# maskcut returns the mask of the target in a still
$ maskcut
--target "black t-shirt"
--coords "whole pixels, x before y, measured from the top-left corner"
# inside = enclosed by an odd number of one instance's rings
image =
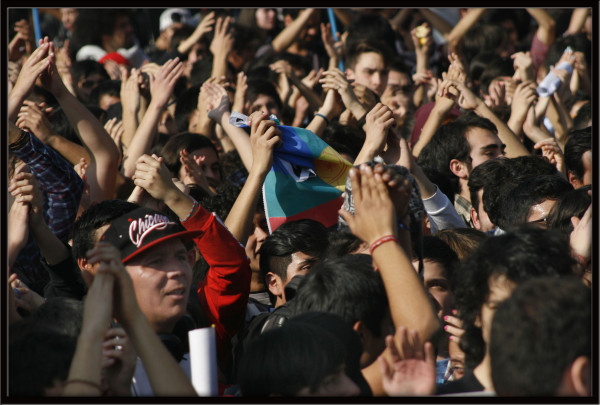
[[[436,395],[441,395],[462,393],[471,392],[484,391],[484,387],[477,379],[474,374],[472,370],[466,370],[464,375],[461,379],[449,382],[442,385],[438,385],[437,388]]]

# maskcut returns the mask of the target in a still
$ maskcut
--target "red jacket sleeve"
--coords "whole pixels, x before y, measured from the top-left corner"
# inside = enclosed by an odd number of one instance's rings
[[[225,359],[231,351],[230,340],[240,330],[243,325],[250,288],[251,272],[248,259],[242,246],[216,216],[200,206],[196,213],[188,220],[181,224],[188,230],[202,229],[202,233],[193,239],[209,266],[209,270],[205,279],[198,286],[198,296],[204,311],[209,321],[216,327],[218,358]]]

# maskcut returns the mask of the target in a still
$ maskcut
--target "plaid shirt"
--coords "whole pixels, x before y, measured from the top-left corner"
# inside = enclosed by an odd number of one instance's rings
[[[66,243],[70,238],[73,224],[75,220],[84,187],[83,181],[75,171],[72,165],[57,152],[43,143],[33,134],[29,133],[29,141],[22,146],[15,148],[11,147],[11,151],[19,158],[25,162],[38,182],[44,199],[44,218],[51,231],[62,241]],[[18,273],[20,279],[33,289],[39,292],[50,278],[40,263],[41,256],[37,244],[30,234],[28,242],[17,258],[13,269]]]
[[[454,207],[465,223],[467,227],[475,228],[472,221],[471,214],[471,208],[472,206],[470,202],[459,194],[455,194]]]

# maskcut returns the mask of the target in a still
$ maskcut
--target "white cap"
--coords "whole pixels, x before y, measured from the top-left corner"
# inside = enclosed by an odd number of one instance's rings
[[[164,11],[160,16],[159,21],[159,28],[161,32],[163,31],[175,23],[180,23],[193,26],[197,25],[197,21],[192,16],[189,10],[178,8],[169,8]]]

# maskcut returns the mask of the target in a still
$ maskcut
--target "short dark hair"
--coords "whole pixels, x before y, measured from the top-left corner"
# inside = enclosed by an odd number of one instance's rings
[[[549,214],[548,219],[548,227],[550,228],[557,229],[569,235],[573,230],[573,226],[571,221],[571,217],[574,216],[581,218],[590,205],[592,201],[591,197],[588,195],[588,191],[591,190],[591,185],[587,185],[570,191],[562,197],[552,209]]]
[[[83,60],[77,61],[72,63],[73,76],[73,80],[75,84],[79,82],[81,78],[85,78],[93,74],[98,74],[102,76],[107,80],[110,80],[110,77],[104,68],[104,66],[98,62],[93,60]]]
[[[352,326],[358,321],[362,322],[375,337],[382,336],[381,323],[388,309],[388,301],[383,282],[379,273],[373,270],[372,259],[369,255],[357,254],[334,258],[329,258],[317,264],[299,285],[296,295],[291,303],[291,307],[295,315],[310,311],[318,311],[336,313]]]
[[[50,297],[42,305],[21,321],[10,325],[10,339],[11,341],[34,331],[44,331],[57,333],[75,338],[79,337],[83,321],[83,314],[84,302],[77,299],[61,297]]]
[[[93,248],[96,244],[95,231],[103,225],[109,224],[115,219],[135,209],[141,207],[137,204],[117,199],[113,200],[105,200],[98,203],[85,210],[75,222],[73,228],[73,241],[72,254],[75,259],[87,257],[87,251]]]
[[[485,346],[480,328],[475,325],[475,321],[481,312],[481,308],[489,294],[489,281],[504,275],[509,280],[518,284],[531,278],[543,276],[557,277],[568,276],[574,277],[573,268],[575,261],[570,255],[570,249],[568,239],[558,232],[529,225],[524,225],[515,230],[502,235],[485,239],[472,254],[462,262],[457,272],[455,293],[457,308],[463,321],[464,333],[459,343],[465,354],[467,367],[471,369],[480,363],[484,356]]]
[[[523,180],[532,177],[539,175],[549,175],[556,174],[556,167],[549,162],[545,157],[537,155],[528,155],[502,160],[504,171],[498,173],[496,177],[488,177],[484,186],[484,190],[482,198],[484,208],[489,217],[490,221],[494,224],[498,224],[498,219],[500,215],[502,199],[506,195]]]
[[[592,118],[591,101],[588,101],[580,107],[576,115],[573,119],[573,130],[583,129],[589,126]]]
[[[329,247],[327,253],[327,257],[339,257],[351,254],[357,250],[363,242],[363,241],[352,233],[348,226],[342,226],[340,230],[330,231],[329,236]]]
[[[345,353],[343,345],[334,335],[315,325],[305,322],[286,322],[283,326],[269,330],[250,342],[241,360],[238,378],[242,396],[268,396],[274,394],[284,396],[296,396],[302,388],[308,387],[311,392],[316,392],[327,376],[338,373],[345,363]]]
[[[266,95],[272,98],[280,111],[282,110],[283,104],[275,86],[268,80],[264,79],[255,78],[247,81],[246,101],[252,104],[261,94]],[[248,113],[251,114],[250,110]]]
[[[459,183],[458,178],[454,175],[450,169],[450,164],[451,160],[456,159],[470,164],[472,160],[470,156],[471,148],[469,143],[466,138],[466,134],[470,128],[476,127],[485,129],[497,135],[496,126],[489,120],[479,116],[472,112],[462,114],[459,118],[452,122],[441,126],[435,133],[430,141],[422,150],[417,160],[418,164],[422,167],[427,167],[445,177],[450,181],[452,188],[452,194],[459,192]]]
[[[454,290],[453,281],[455,268],[459,265],[459,260],[455,251],[443,240],[435,236],[423,236],[423,244],[422,257],[423,261],[428,261],[440,264],[444,270],[444,276],[450,281],[451,290]],[[415,252],[412,257],[418,257]]]
[[[492,323],[490,347],[491,365],[491,374],[495,391],[499,396],[556,396],[565,371],[577,357],[583,356],[591,359],[592,348],[591,307],[591,291],[577,279],[563,279],[542,278],[528,281],[519,286],[508,300],[498,306]]]
[[[592,138],[591,127],[588,127],[583,129],[572,131],[569,135],[564,150],[564,157],[566,170],[572,172],[578,180],[582,181],[585,171],[583,164],[582,157],[585,152],[591,149]]]
[[[178,98],[175,108],[174,118],[178,133],[179,132],[185,132],[189,130],[189,119],[190,115],[197,107],[201,84],[197,84],[190,87],[181,93]]]
[[[503,158],[496,159],[491,159],[482,163],[473,169],[469,175],[468,185],[471,205],[479,215],[479,199],[478,192],[483,189],[485,190],[486,185],[499,181],[503,178],[506,172],[506,165],[509,159]]]
[[[354,69],[361,55],[365,53],[376,53],[382,56],[385,64],[387,65],[392,58],[392,53],[385,43],[374,39],[368,39],[355,42],[346,47],[346,55],[345,62],[347,68]]]
[[[89,103],[99,107],[102,96],[106,95],[119,97],[120,99],[121,81],[119,80],[105,80],[98,85],[90,94]]]
[[[67,380],[77,343],[77,338],[55,332],[38,330],[28,333],[9,343],[8,352],[8,373],[10,377],[8,381],[8,395],[12,397],[41,397],[45,395],[45,389],[50,388],[58,381],[63,381]]]
[[[379,47],[387,47],[389,55],[383,58],[387,61],[390,61],[392,52],[395,48],[396,34],[389,21],[383,16],[375,14],[373,15],[363,14],[356,17],[347,28],[348,35],[346,39],[347,49],[352,48],[356,43],[364,41],[375,41],[380,43]]]
[[[259,252],[260,256],[259,262],[262,279],[266,280],[267,273],[271,272],[280,277],[284,282],[287,278],[287,268],[292,260],[291,255],[296,252],[301,252],[318,258],[322,258],[328,246],[328,232],[324,225],[316,221],[309,219],[303,219],[301,220],[288,222],[281,225],[271,234],[266,238],[261,247]]]
[[[159,155],[163,157],[164,163],[171,172],[173,176],[179,178],[179,174],[182,164],[180,160],[180,153],[185,149],[190,154],[195,150],[205,148],[211,148],[218,158],[218,153],[215,146],[209,138],[203,135],[188,132],[184,132],[170,137],[161,150]]]
[[[532,206],[542,203],[545,200],[558,200],[574,188],[561,174],[556,173],[552,175],[543,175],[531,177],[522,181],[503,198],[500,208],[500,213],[497,224],[502,230],[509,230],[521,224],[526,223]]]

